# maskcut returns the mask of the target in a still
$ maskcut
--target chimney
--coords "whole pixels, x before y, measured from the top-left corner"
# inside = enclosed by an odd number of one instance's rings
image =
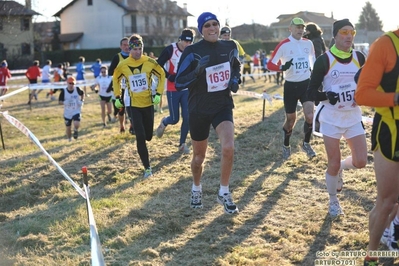
[[[32,9],[32,5],[31,0],[25,0],[25,7],[28,9]]]
[[[127,7],[128,5],[128,0],[123,0],[123,5]]]
[[[187,13],[187,3],[183,3],[183,8]]]

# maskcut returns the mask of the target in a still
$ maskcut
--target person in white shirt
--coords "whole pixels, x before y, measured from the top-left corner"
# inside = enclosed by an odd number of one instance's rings
[[[105,107],[107,107],[107,112],[108,122],[112,122],[111,116],[112,110],[112,103],[111,101],[113,94],[112,92],[107,92],[108,88],[112,81],[112,76],[108,76],[108,70],[107,66],[103,65],[102,65],[100,69],[100,75],[96,77],[95,83],[91,88],[92,90],[96,90],[94,91],[99,94],[101,110],[101,115],[104,129],[107,125],[105,121],[106,114],[105,113]],[[98,87],[97,89],[95,88]]]
[[[50,83],[51,81],[51,74],[52,68],[51,70],[52,62],[51,60],[47,60],[46,63],[46,64],[42,69],[42,83]],[[35,97],[37,101],[37,95],[43,90],[41,89],[40,88],[37,92]],[[49,93],[47,93],[47,98],[49,95]]]
[[[287,38],[281,41],[273,52],[269,61],[266,67],[271,71],[285,72],[284,93],[283,99],[286,116],[285,122],[283,126],[284,143],[283,144],[283,159],[286,160],[291,156],[290,138],[297,119],[296,109],[299,100],[301,102],[305,119],[304,124],[304,140],[302,144],[302,148],[309,158],[313,158],[317,155],[309,144],[312,133],[312,129],[314,108],[314,103],[308,98],[306,93],[310,78],[311,70],[315,61],[315,53],[313,43],[308,39],[303,38],[305,23],[302,18],[292,18],[289,28],[291,35]]]
[[[81,112],[85,96],[83,91],[78,87],[76,87],[76,80],[73,76],[69,76],[67,80],[67,88],[62,89],[59,98],[59,104],[64,106],[64,117],[66,128],[66,134],[69,141],[71,141],[71,137],[72,135],[71,131],[72,123],[73,121],[74,131],[73,136],[76,140],[78,137],[78,130],[80,126],[81,116]]]

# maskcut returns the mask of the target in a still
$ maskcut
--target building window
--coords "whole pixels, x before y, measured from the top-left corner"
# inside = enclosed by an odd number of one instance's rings
[[[138,33],[137,22],[136,17],[137,16],[133,15],[131,17],[131,33]]]
[[[92,6],[93,5],[93,1],[92,0],[88,0],[88,6]]]
[[[21,18],[21,31],[29,31],[30,27],[30,18],[26,18],[25,16],[25,18]]]
[[[21,46],[21,54],[24,55],[29,55],[31,54],[31,50],[30,45],[29,43],[22,43]]]
[[[3,18],[0,18],[0,31],[4,30],[3,29]]]
[[[150,20],[148,16],[146,16],[144,17],[145,21],[145,28],[143,29],[143,33],[144,32],[148,33],[150,30]]]
[[[163,28],[162,25],[162,21],[161,17],[156,17],[156,22],[158,29],[162,29]]]

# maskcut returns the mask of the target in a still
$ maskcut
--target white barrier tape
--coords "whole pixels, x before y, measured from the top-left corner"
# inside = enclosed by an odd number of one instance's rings
[[[266,100],[268,100],[269,104],[272,105],[272,99],[268,93],[264,92],[261,94],[255,92],[239,90],[235,93],[232,94],[235,95],[240,95],[249,96],[254,98],[258,98]]]
[[[86,198],[88,217],[90,229],[90,234],[91,254],[91,258],[92,266],[103,266],[105,265],[104,258],[102,252],[101,244],[97,229],[89,198],[89,188],[84,183],[84,189],[86,194]]]
[[[63,81],[64,82],[41,83],[31,84],[28,85],[29,89],[33,90],[36,89],[55,89],[66,88],[67,86],[67,82]],[[88,80],[84,80],[76,81],[75,87],[76,86],[90,86],[96,84],[96,83],[95,79],[90,79]]]
[[[13,80],[19,80],[23,79],[27,80],[27,78],[24,74],[23,76],[21,75],[17,76],[12,76],[12,77],[8,79],[8,81]],[[94,74],[92,73],[88,73],[90,74],[85,74],[85,78],[87,79],[88,78],[94,78]]]
[[[26,86],[24,87],[23,87],[15,91],[13,91],[5,95],[1,96],[0,95],[0,100],[2,100],[12,96],[19,93],[29,89],[30,88]]]
[[[58,164],[48,153],[41,144],[40,142],[32,132],[24,125],[18,120],[12,116],[8,115],[8,111],[4,111],[6,112],[0,112],[5,118],[7,120],[15,127],[32,140],[41,150],[46,156],[49,160],[57,169],[72,185],[82,197],[86,199],[86,193],[74,182]]]
[[[55,89],[66,88],[67,86],[67,82],[63,81],[63,82],[41,83],[29,84],[25,86],[29,87],[27,88],[32,90],[35,89]],[[96,84],[96,80],[94,79],[90,79],[86,80],[76,81],[76,85],[83,86],[90,86]],[[7,88],[7,89],[12,88],[16,88],[22,86],[20,85],[9,85],[7,86],[0,86],[0,89]]]

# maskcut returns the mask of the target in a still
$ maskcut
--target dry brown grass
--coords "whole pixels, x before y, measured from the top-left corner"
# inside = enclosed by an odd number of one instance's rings
[[[366,249],[368,239],[368,212],[373,207],[376,191],[371,152],[367,168],[345,172],[345,189],[339,196],[346,215],[333,221],[327,214],[328,198],[325,187],[324,176],[326,161],[323,143],[320,138],[313,138],[313,145],[319,156],[310,162],[301,150],[303,115],[298,111],[298,121],[292,140],[293,155],[287,163],[281,160],[281,127],[284,119],[283,102],[275,99],[272,106],[266,105],[266,119],[262,121],[262,100],[243,96],[234,96],[235,104],[236,149],[234,166],[230,187],[241,213],[232,216],[224,214],[221,206],[216,203],[216,195],[219,184],[220,149],[218,141],[212,129],[203,177],[203,194],[204,210],[194,210],[189,207],[191,183],[190,156],[178,153],[179,126],[169,126],[161,140],[155,137],[148,144],[154,176],[147,180],[142,180],[142,168],[135,146],[135,137],[129,134],[120,135],[116,123],[105,129],[101,129],[100,110],[95,94],[86,100],[79,140],[68,143],[65,138],[61,106],[44,98],[44,91],[30,111],[27,107],[27,93],[7,99],[3,107],[32,131],[51,155],[75,181],[81,184],[80,168],[87,164],[89,171],[92,206],[107,265],[314,265],[317,250],[328,252]],[[90,238],[85,201],[28,138],[0,117],[7,150],[0,150],[0,265],[90,265]],[[282,96],[282,87],[256,79],[256,84],[251,81],[243,89],[260,93],[266,88],[271,95],[278,93]],[[165,110],[164,115],[156,114],[154,129],[163,117],[169,113]],[[342,142],[343,156],[349,155],[347,145]],[[385,265],[393,265],[394,259],[385,259]],[[362,265],[362,259],[350,258]]]

